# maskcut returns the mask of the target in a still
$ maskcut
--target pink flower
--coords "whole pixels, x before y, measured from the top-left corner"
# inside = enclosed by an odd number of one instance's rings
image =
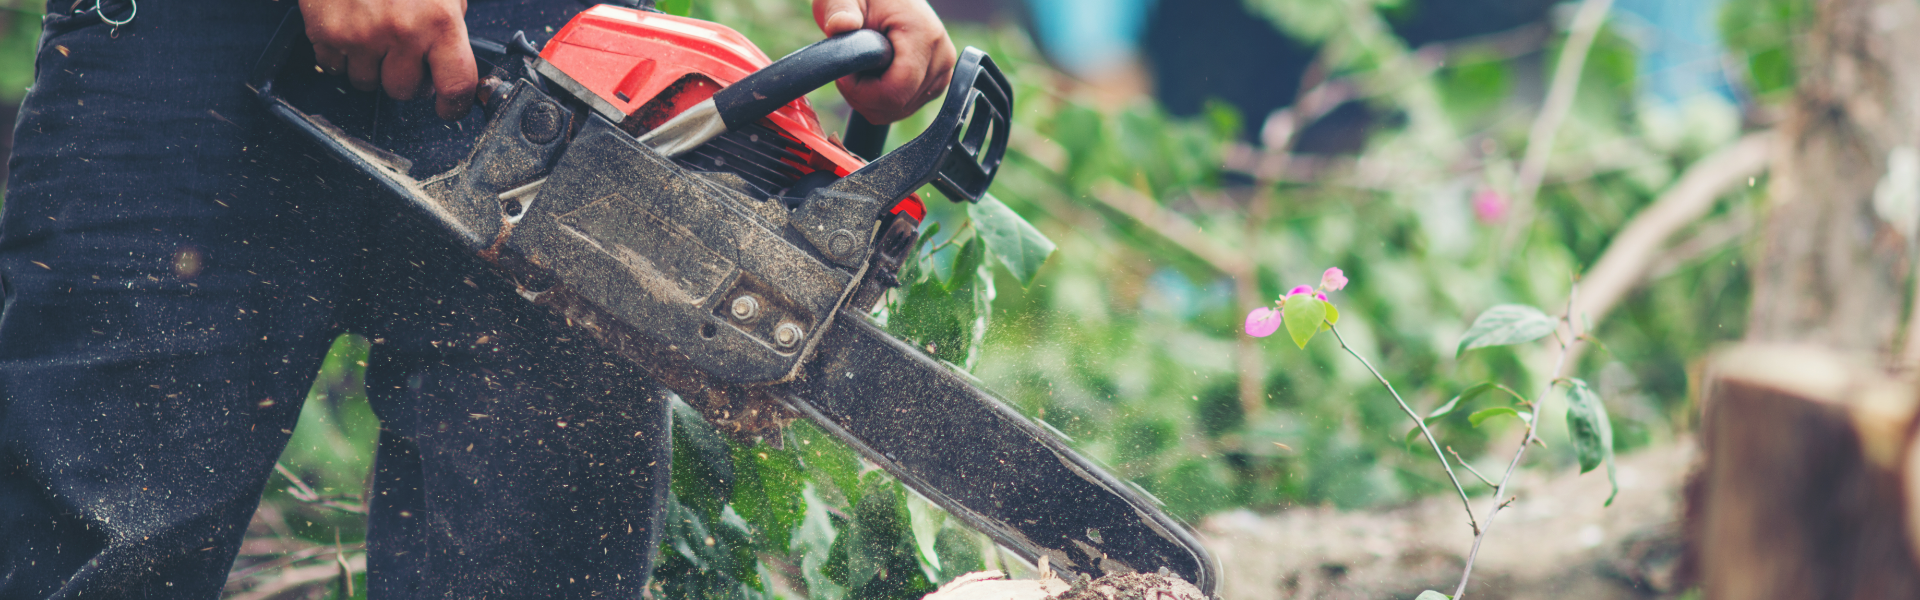
[[[1474,195],[1472,206],[1476,215],[1482,222],[1491,223],[1501,221],[1506,215],[1509,205],[1508,201],[1503,195],[1491,190],[1482,190]]]
[[[1314,292],[1314,290],[1311,286],[1301,285],[1295,287],[1286,294],[1282,296],[1282,300],[1291,296],[1301,294],[1310,294]]]
[[[1248,335],[1256,337],[1266,337],[1271,335],[1279,328],[1283,321],[1282,311],[1267,307],[1259,307],[1250,312],[1245,321],[1245,330]]]
[[[1327,291],[1337,291],[1342,289],[1348,284],[1349,280],[1340,268],[1336,267],[1331,267],[1324,272],[1320,285],[1320,289]],[[1324,296],[1320,296],[1323,301]]]

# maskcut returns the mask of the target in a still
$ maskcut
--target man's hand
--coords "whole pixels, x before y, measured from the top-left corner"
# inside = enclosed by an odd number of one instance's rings
[[[838,88],[854,109],[874,123],[889,123],[902,119],[945,91],[957,58],[957,53],[939,18],[925,0],[812,0],[813,14],[821,30],[829,36],[858,29],[874,29],[886,35],[894,47],[894,60],[879,78],[851,76],[838,80]]]
[[[430,77],[439,117],[450,120],[461,118],[469,112],[477,82],[476,66],[463,20],[467,0],[299,0],[299,5],[320,66],[331,73],[345,74],[356,88],[366,91],[381,89],[397,100],[411,100],[423,90],[423,76]]]

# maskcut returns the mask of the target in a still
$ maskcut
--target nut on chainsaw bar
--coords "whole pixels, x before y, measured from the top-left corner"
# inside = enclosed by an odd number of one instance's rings
[[[758,315],[760,308],[758,300],[751,295],[743,295],[733,300],[730,307],[731,316],[737,321],[744,323],[752,321]]]

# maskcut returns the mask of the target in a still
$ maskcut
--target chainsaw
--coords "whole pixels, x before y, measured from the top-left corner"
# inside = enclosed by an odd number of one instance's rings
[[[930,183],[955,203],[981,200],[1005,153],[1013,100],[1010,84],[986,53],[970,47],[961,52],[938,113],[925,132],[882,155],[888,129],[854,114],[843,140],[827,135],[804,94],[844,76],[880,71],[893,60],[887,37],[870,29],[839,34],[773,61],[739,33],[719,24],[640,9],[601,4],[576,16],[539,49],[520,35],[507,43],[473,41],[485,75],[478,94],[486,119],[462,161],[419,179],[412,160],[376,146],[344,116],[305,110],[307,99],[337,93],[338,82],[319,78],[297,9],[291,12],[249,82],[271,112],[367,175],[429,227],[488,264],[524,297],[648,372],[724,430],[753,437],[803,415],[948,513],[1027,561],[1086,576],[1164,570],[1185,578],[1211,595],[1218,581],[1215,564],[1191,533],[1143,492],[1070,449],[1056,431],[1017,412],[964,372],[889,334],[868,317],[915,251],[926,208],[916,191]]]

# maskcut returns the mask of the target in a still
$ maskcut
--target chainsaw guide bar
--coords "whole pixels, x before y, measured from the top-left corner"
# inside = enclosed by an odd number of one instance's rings
[[[1218,582],[1215,563],[1190,532],[1142,492],[1070,449],[1058,434],[997,399],[971,376],[886,333],[866,317],[913,254],[925,209],[915,191],[930,182],[955,201],[976,201],[985,193],[1004,153],[1012,104],[1011,88],[985,52],[966,48],[933,125],[889,154],[878,155],[887,132],[855,113],[847,138],[857,154],[829,139],[802,94],[839,77],[885,67],[893,53],[884,36],[867,30],[840,34],[774,62],[724,25],[602,4],[578,15],[538,52],[521,37],[507,45],[475,42],[476,55],[491,73],[480,94],[486,120],[460,161],[418,180],[413,161],[381,148],[365,109],[342,108],[340,82],[316,74],[298,10],[291,11],[249,83],[271,112],[373,179],[405,209],[514,284],[522,296],[639,366],[731,434],[777,436],[777,428],[795,416],[807,417],[937,505],[1024,559],[1088,576],[1167,569],[1212,594]]]

